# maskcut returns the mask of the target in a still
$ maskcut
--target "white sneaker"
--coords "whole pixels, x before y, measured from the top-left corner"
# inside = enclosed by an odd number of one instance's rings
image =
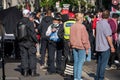
[[[42,69],[46,66],[43,65],[39,67],[41,68],[39,69]]]
[[[107,67],[104,69],[108,70],[112,70],[111,67]]]
[[[120,62],[117,60],[113,61],[117,64],[119,64]]]
[[[111,65],[111,67],[109,68],[113,69],[117,69],[117,66],[115,65]]]
[[[104,69],[108,70],[117,69],[116,65],[111,65],[111,67],[107,67]]]

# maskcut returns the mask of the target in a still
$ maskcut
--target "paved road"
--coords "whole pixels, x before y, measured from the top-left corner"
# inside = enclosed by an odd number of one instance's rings
[[[46,71],[45,71],[42,69],[40,69],[40,65],[38,63],[37,66],[37,73],[38,73],[41,75],[37,77],[25,77],[21,76],[20,71],[20,62],[15,61],[13,62],[6,62],[5,66],[5,70],[6,80],[73,80],[73,78],[63,77],[62,76],[58,74],[50,75],[46,75]],[[93,80],[91,79],[90,78],[83,70],[83,74],[82,72],[84,79],[85,80]],[[0,63],[0,77],[2,77],[2,73],[1,62]]]
[[[84,66],[84,72],[86,72],[86,74],[90,75],[88,76],[94,78],[95,77],[96,67],[97,65],[95,61],[90,61],[92,62],[86,62]],[[105,76],[105,80],[120,80],[120,70],[114,70],[116,69],[112,70],[106,70]]]
[[[20,71],[20,66],[19,68],[20,64],[19,62],[7,62],[5,65],[5,70],[6,80],[72,80],[74,79],[70,78],[69,79],[65,77],[63,77],[57,74],[52,75],[48,75],[44,74],[47,72],[45,71],[41,69],[40,70],[40,66],[41,65],[37,64],[37,73],[38,73],[41,75],[37,77],[25,77],[21,76]],[[83,75],[83,80],[94,80],[95,73],[96,69],[96,65],[95,61],[93,61],[85,63],[85,64],[83,68],[83,72],[82,77]],[[111,71],[106,71],[106,76],[105,80],[120,80],[120,71],[118,70],[109,70]],[[0,77],[2,77],[2,69],[0,65]],[[2,80],[1,78],[0,80]]]
[[[25,77],[21,76],[20,71],[20,66],[19,68],[20,64],[21,63],[6,63],[5,66],[5,71],[6,79],[8,80],[64,80],[62,76],[61,78],[61,76],[57,74],[53,75],[45,75],[45,71],[40,70],[39,65],[38,63],[37,65],[37,73],[38,73],[41,75],[37,77],[30,77],[32,76],[28,77]],[[2,69],[0,69],[0,76],[2,76]],[[57,78],[58,79],[56,79],[56,78]]]

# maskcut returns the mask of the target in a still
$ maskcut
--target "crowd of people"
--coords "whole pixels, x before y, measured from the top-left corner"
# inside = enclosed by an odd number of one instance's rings
[[[94,13],[83,13],[79,12],[75,13],[74,12],[70,12],[66,14],[58,13],[54,13],[49,10],[47,11],[43,14],[43,13],[39,11],[35,12],[30,12],[30,11],[26,9],[22,11],[23,15],[23,18],[18,22],[20,23],[24,23],[27,30],[25,31],[27,32],[25,37],[21,39],[18,38],[18,35],[16,35],[17,41],[18,39],[19,48],[21,59],[21,73],[24,77],[29,75],[33,76],[37,76],[40,75],[36,73],[36,66],[38,61],[41,69],[47,69],[46,76],[47,74],[51,75],[57,73],[63,76],[66,66],[66,64],[71,63],[73,64],[73,74],[74,80],[82,80],[82,68],[87,57],[91,57],[89,59],[90,62],[92,58],[97,60],[97,67],[95,80],[104,80],[105,69],[106,70],[112,69],[116,67],[117,67],[118,70],[120,67],[120,25],[119,16],[117,13],[113,13],[111,18],[110,15],[110,11],[106,10],[102,11],[99,11],[93,14]],[[39,50],[40,56],[38,60],[36,54]],[[73,61],[71,61],[69,56],[73,56]]]

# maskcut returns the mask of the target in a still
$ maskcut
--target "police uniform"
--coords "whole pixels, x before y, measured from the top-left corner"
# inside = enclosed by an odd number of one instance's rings
[[[69,55],[71,51],[70,50],[70,41],[69,43],[70,35],[70,29],[71,25],[75,23],[75,20],[69,20],[65,22],[64,23],[64,59],[65,63],[64,61],[65,64],[63,64],[65,70],[65,66],[68,61],[67,58],[68,60],[68,55]]]
[[[38,42],[36,37],[36,33],[34,28],[34,24],[28,20],[30,19],[28,18],[24,18],[20,20],[22,21],[26,24],[27,28],[27,30],[28,36],[27,36],[23,39],[19,41],[19,45],[21,58],[21,65],[22,71],[22,75],[27,76],[29,72],[31,75],[37,74],[36,73],[36,61],[37,63],[36,58],[36,52],[37,52],[35,44]]]

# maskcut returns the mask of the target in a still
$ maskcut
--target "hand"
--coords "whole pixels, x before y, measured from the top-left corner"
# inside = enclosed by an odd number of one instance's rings
[[[35,32],[38,32],[38,29],[35,29]]]
[[[53,27],[52,32],[54,32],[58,29],[54,28]]]
[[[36,43],[35,46],[36,47],[40,44]]]
[[[68,44],[69,48],[71,45],[69,41]]]
[[[90,53],[89,52],[88,48],[86,51],[86,54]]]
[[[111,52],[114,53],[115,52],[115,48],[113,47],[111,47]]]

